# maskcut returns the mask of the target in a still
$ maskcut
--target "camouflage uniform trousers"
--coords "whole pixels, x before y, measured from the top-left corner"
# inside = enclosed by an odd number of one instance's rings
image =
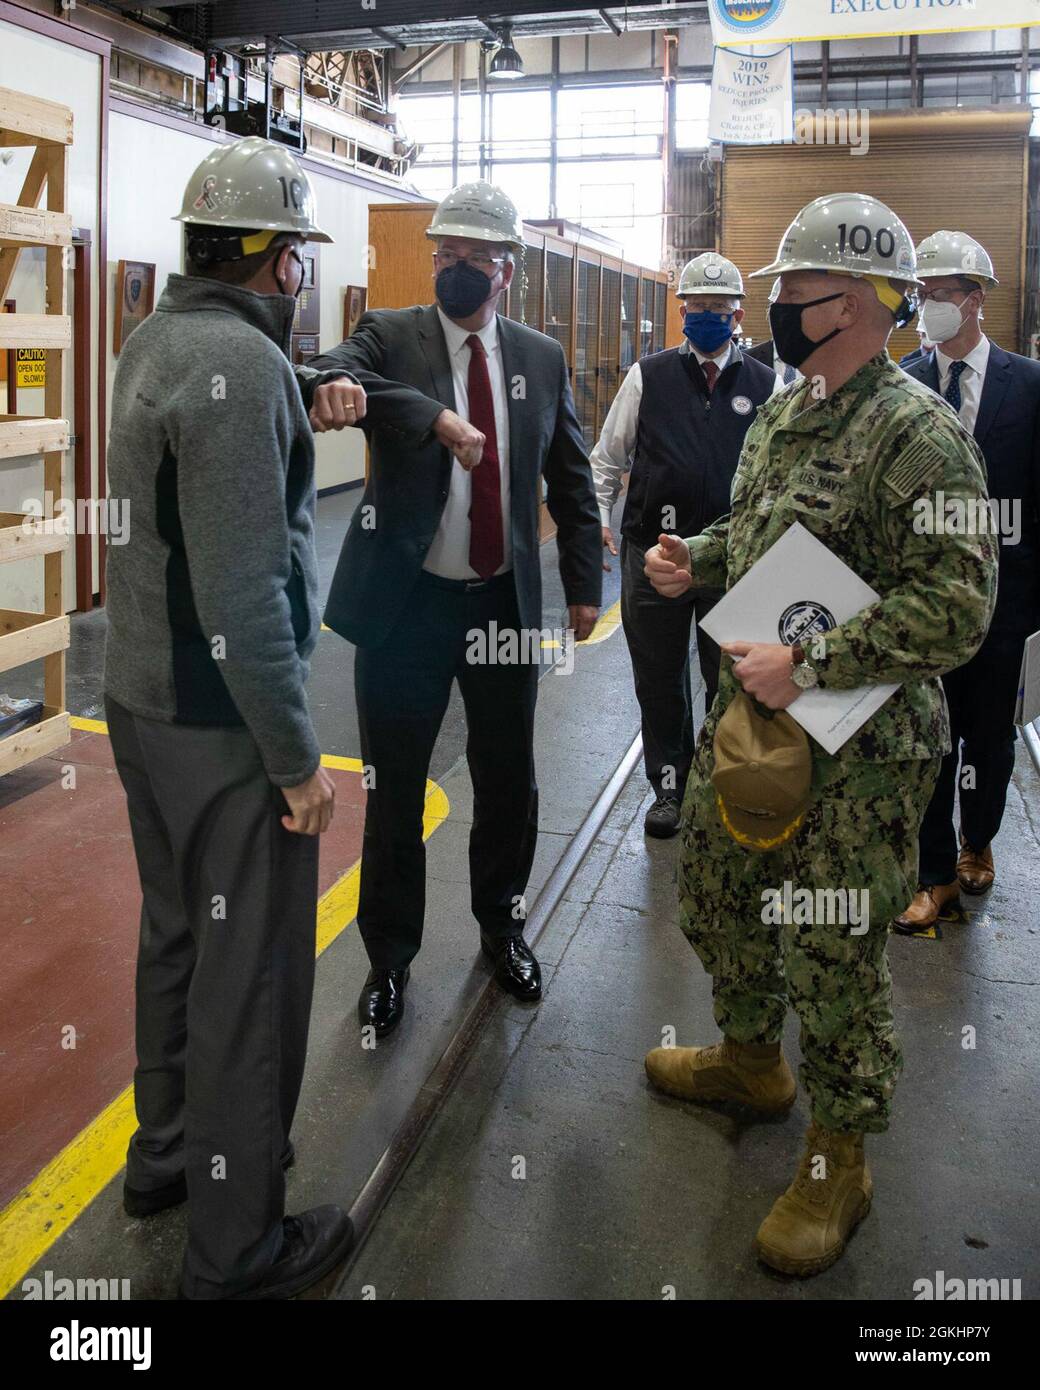
[[[813,1118],[827,1130],[882,1133],[888,1126],[892,1097],[903,1056],[894,1029],[886,945],[890,919],[904,909],[917,885],[918,830],[938,775],[939,758],[889,762],[842,762],[814,747],[812,802],[800,829],[787,845],[767,853],[746,852],[722,827],[711,780],[712,742],[702,737],[685,791],[679,881],[681,927],[713,980],[714,1018],[725,1035],[745,1044],[779,1042],[789,1002],[801,1022],[801,1081],[811,1099]],[[786,881],[797,889],[869,889],[869,929],[861,935],[838,923],[798,924],[796,910],[774,925],[762,922],[768,891],[782,892]]]

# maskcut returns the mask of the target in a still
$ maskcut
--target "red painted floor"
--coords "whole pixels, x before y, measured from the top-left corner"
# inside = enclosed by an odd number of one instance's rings
[[[0,780],[0,1207],[5,1204],[131,1081],[133,1068],[133,982],[140,900],[125,800],[106,736],[75,731],[70,745]],[[320,892],[326,892],[360,857],[364,801],[360,774],[329,769],[337,784],[336,818],[321,842]],[[62,787],[63,768],[75,767],[75,791]],[[75,1047],[66,1046],[70,1027],[75,1030]]]

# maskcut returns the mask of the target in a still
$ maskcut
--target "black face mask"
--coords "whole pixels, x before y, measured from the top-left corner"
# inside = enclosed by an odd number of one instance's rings
[[[472,316],[491,295],[491,282],[486,274],[468,265],[466,261],[460,260],[454,266],[442,268],[436,277],[435,286],[436,297],[446,315],[453,319],[464,319]]]
[[[841,297],[842,291],[834,294],[803,303],[784,303],[774,302],[769,309],[770,332],[780,360],[790,366],[798,368],[819,348],[845,330],[836,329],[819,341],[812,340],[804,332],[802,326],[802,314],[805,309]]]

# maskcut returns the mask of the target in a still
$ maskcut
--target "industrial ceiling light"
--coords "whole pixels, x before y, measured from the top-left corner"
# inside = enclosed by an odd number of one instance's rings
[[[512,43],[511,34],[512,25],[502,25],[501,36],[501,44],[492,60],[488,73],[489,79],[504,80],[513,80],[524,75],[523,61]]]

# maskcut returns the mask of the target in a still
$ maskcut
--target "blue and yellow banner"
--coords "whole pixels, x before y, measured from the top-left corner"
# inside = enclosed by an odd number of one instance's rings
[[[1040,24],[1040,0],[708,0],[715,46],[725,47],[805,41],[867,38],[899,35],[1026,27]]]

